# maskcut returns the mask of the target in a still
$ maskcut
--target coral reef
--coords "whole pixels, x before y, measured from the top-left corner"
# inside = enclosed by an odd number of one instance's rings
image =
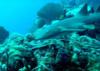
[[[53,20],[61,19],[59,18],[63,15],[64,15],[65,12],[64,11],[63,6],[57,3],[49,3],[47,4],[42,8],[38,11],[37,16],[38,16],[43,19],[47,21],[45,22],[51,22]]]
[[[16,33],[10,34],[9,38],[2,44],[0,46],[0,71],[100,71],[100,36],[99,32],[100,26],[100,13],[99,8],[97,9],[98,11],[91,13],[87,10],[88,5],[86,4],[82,5],[82,6],[76,13],[70,12],[72,16],[68,17],[67,18],[68,13],[66,13],[66,17],[60,20],[56,20],[56,16],[58,18],[62,13],[62,9],[60,10],[60,7],[57,5],[59,4],[51,3],[49,4],[47,4],[44,8],[40,10],[40,15],[39,15],[41,18],[39,18],[37,23],[39,24],[38,28],[35,32],[31,33],[27,33],[25,36]],[[46,25],[43,24],[45,24],[45,20],[43,18],[45,18],[52,22],[50,24]],[[56,6],[54,8],[54,10],[52,10],[52,6]],[[48,16],[48,13],[50,13],[50,16]],[[61,11],[61,13],[59,12],[58,11],[58,10]],[[94,37],[90,37],[92,36],[96,36]],[[58,9],[57,11],[55,10]]]
[[[87,36],[81,36],[76,33],[73,33],[70,37],[68,42],[66,39],[50,39],[42,41],[37,41],[32,38],[32,34],[29,34],[25,36],[23,36],[19,34],[15,34],[11,36],[10,37],[4,44],[0,46],[0,70],[3,71],[75,71],[94,71],[94,69],[99,71],[100,63],[99,59],[100,57],[100,41],[93,39]]]
[[[37,29],[41,28],[46,25],[51,24],[52,21],[57,20],[63,20],[61,19],[65,18],[66,9],[65,11],[64,8],[60,3],[48,3],[42,7],[37,13],[37,17],[35,21],[33,24],[34,27],[34,23],[36,26],[36,30]],[[34,32],[33,27],[31,29],[31,32]]]

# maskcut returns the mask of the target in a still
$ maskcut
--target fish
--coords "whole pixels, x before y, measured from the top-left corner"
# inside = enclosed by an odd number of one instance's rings
[[[85,5],[81,8],[83,9],[80,9],[79,13],[83,15],[78,15],[77,17],[77,15],[70,18],[67,18],[59,21],[55,23],[49,25],[45,25],[45,26],[37,30],[33,33],[33,35],[36,40],[47,39],[48,39],[61,34],[66,32],[68,34],[73,32],[77,32],[84,31],[88,29],[88,30],[92,30],[96,28],[96,25],[91,23],[93,23],[95,22],[95,23],[99,21],[100,21],[100,12],[99,11],[94,13],[92,13],[88,15],[87,16],[86,11],[83,11],[88,9],[84,9],[87,7],[83,7],[87,5]],[[90,27],[91,26],[93,27]]]

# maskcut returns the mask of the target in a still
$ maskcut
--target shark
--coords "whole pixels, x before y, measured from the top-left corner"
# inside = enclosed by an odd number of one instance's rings
[[[69,18],[66,18],[62,20],[57,20],[53,22],[53,23],[49,25],[45,25],[41,28],[37,30],[33,33],[34,39],[39,40],[44,39],[48,39],[59,35],[63,33],[67,33],[68,34],[74,32],[79,32],[89,29],[87,30],[92,30],[96,28],[96,25],[93,23],[100,22],[100,10],[98,9],[97,8],[98,11],[93,13],[87,14],[85,13],[88,13],[87,8],[87,4],[84,4],[80,10],[79,12],[80,14],[74,16]]]

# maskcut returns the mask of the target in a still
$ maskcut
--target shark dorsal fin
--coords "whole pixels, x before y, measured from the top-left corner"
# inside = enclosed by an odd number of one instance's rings
[[[100,12],[100,4],[96,10],[96,12]]]
[[[88,8],[87,10],[88,6],[86,3],[82,6],[82,7],[79,12],[79,14],[83,15],[87,15],[88,13]]]

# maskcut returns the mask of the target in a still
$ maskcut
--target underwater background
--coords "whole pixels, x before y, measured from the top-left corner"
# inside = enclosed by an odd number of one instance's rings
[[[0,0],[0,71],[100,71],[100,0]]]
[[[33,23],[35,18],[36,18],[36,14],[39,9],[44,5],[47,3],[52,2],[59,2],[59,0],[40,0],[42,1],[38,0],[1,0],[0,3],[0,25],[2,25],[3,26],[11,32],[17,32],[23,34],[24,34],[29,31],[29,30]]]

